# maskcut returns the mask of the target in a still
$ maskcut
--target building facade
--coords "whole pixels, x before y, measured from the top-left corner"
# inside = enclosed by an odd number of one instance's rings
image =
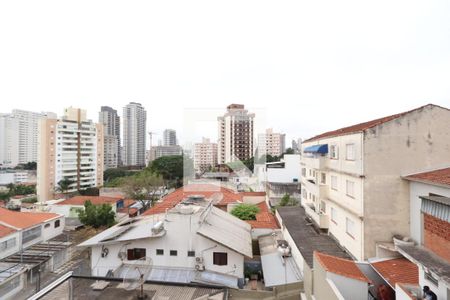
[[[72,107],[65,109],[65,115],[60,119],[43,119],[40,121],[39,134],[39,149],[37,173],[37,192],[39,201],[46,201],[54,197],[55,192],[58,192],[58,183],[62,180],[67,179],[73,182],[68,190],[63,192],[71,192],[92,187],[97,187],[103,185],[103,166],[104,160],[103,153],[104,149],[103,140],[104,142],[103,124],[96,124],[86,118],[86,111]]]
[[[19,138],[18,134],[19,128],[19,123],[17,118],[10,114],[0,114],[0,166],[5,167],[15,167],[19,162]]]
[[[176,145],[174,146],[155,146],[151,148],[150,155],[150,161],[152,161],[158,158],[166,156],[182,155],[183,154],[183,150],[181,146]]]
[[[194,168],[196,172],[203,172],[215,167],[218,163],[217,155],[218,153],[218,147],[217,143],[211,143],[209,139],[203,138],[201,143],[196,143],[194,146]]]
[[[281,156],[285,151],[285,134],[279,133],[274,133],[272,128],[266,129],[266,133],[258,135],[258,143],[257,147],[258,151],[258,156],[266,155],[277,156]]]
[[[121,164],[120,149],[120,118],[117,113],[117,111],[110,107],[106,106],[102,106],[99,115],[99,123],[104,125],[104,169],[113,168],[117,168]]]
[[[409,236],[409,193],[407,184],[400,178],[404,174],[412,173],[416,170],[431,168],[448,163],[448,151],[450,144],[448,137],[450,130],[450,110],[431,104],[410,111],[325,133],[304,141],[302,145],[303,154],[301,160],[302,173],[301,182],[302,204],[307,214],[317,226],[331,235],[358,260],[375,257],[376,242],[391,241],[394,234]]]
[[[218,158],[219,164],[222,164],[239,160],[245,160],[251,158],[254,153],[254,114],[248,112],[242,104],[232,104],[227,107],[227,112],[222,116],[218,118],[218,129],[219,133],[218,150]]]
[[[144,108],[140,103],[131,102],[123,108],[123,155],[122,159],[125,166],[145,166],[146,130],[146,112]]]
[[[163,133],[163,146],[173,146],[177,145],[177,142],[176,131],[172,129],[165,129]]]

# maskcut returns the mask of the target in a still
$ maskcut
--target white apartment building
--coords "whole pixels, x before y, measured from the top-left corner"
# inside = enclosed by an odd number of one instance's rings
[[[106,230],[79,245],[81,247],[91,247],[91,271],[94,276],[104,276],[109,273],[119,278],[126,278],[134,273],[128,270],[134,269],[135,263],[142,265],[151,263],[152,267],[151,273],[147,275],[147,280],[176,281],[184,283],[210,281],[237,288],[239,278],[242,282],[244,275],[244,257],[252,257],[251,226],[245,222],[218,208],[196,196],[187,199],[165,213],[135,218],[131,221],[125,221]]]
[[[177,142],[176,131],[172,129],[165,129],[163,133],[163,146],[173,146],[177,145]]]
[[[19,122],[17,118],[10,114],[0,114],[0,167],[15,167],[19,162]]]
[[[117,168],[121,161],[120,154],[120,118],[117,113],[117,111],[112,108],[108,106],[102,106],[99,115],[99,123],[104,125],[104,169]]]
[[[211,168],[216,166],[218,162],[217,155],[218,151],[218,147],[217,143],[211,143],[209,138],[203,138],[201,143],[196,143],[194,146],[194,168],[196,172],[203,172],[208,170]]]
[[[258,143],[257,147],[258,151],[258,155],[259,157],[263,155],[280,156],[285,152],[285,134],[279,133],[275,133],[272,128],[268,128],[270,129],[266,129],[266,133],[260,134],[258,136]]]
[[[302,142],[303,155],[301,159],[302,173],[301,181],[302,191],[302,206],[317,226],[331,235],[358,260],[374,257],[377,242],[391,241],[394,234],[409,236],[409,194],[408,185],[402,180],[401,175],[414,173],[414,171],[433,168],[446,164],[449,160],[450,138],[450,109],[429,104],[410,111],[324,133]]]
[[[222,116],[218,118],[218,129],[219,133],[218,150],[218,158],[219,164],[222,164],[238,160],[245,160],[252,157],[254,153],[254,114],[248,112],[242,104],[232,104],[227,107],[227,112]]]
[[[46,201],[53,198],[54,193],[58,191],[58,182],[64,179],[68,179],[74,181],[69,190],[64,192],[70,192],[91,187],[97,187],[103,185],[103,152],[104,148],[103,144],[104,138],[103,129],[103,125],[94,123],[86,118],[86,111],[71,107],[66,109],[64,116],[60,119],[42,119],[40,123],[39,132],[39,151],[37,173],[37,192],[39,201]]]
[[[123,108],[123,155],[122,159],[125,166],[145,166],[146,135],[146,112],[144,108],[140,103],[131,102]]]

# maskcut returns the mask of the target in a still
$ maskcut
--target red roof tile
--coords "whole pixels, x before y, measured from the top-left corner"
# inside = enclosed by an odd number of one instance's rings
[[[15,229],[5,226],[1,224],[0,225],[0,238],[4,237],[16,231]]]
[[[372,263],[371,264],[380,275],[394,288],[396,283],[400,283],[417,285],[419,283],[418,274],[418,269],[417,265],[411,262],[405,258],[400,258],[396,259],[390,259],[378,262]]]
[[[450,186],[450,168],[446,168],[442,169],[415,174],[406,176],[405,179],[411,180],[413,181],[417,181],[434,184],[446,185]]]
[[[22,229],[34,226],[46,221],[60,217],[61,215],[53,213],[26,212],[19,212],[8,210],[9,209],[0,208],[0,221],[13,227]]]
[[[93,196],[75,196],[73,197],[58,203],[56,204],[61,205],[84,205],[85,202],[89,200],[92,204],[96,205],[107,204],[114,204],[120,200],[124,199],[120,197]]]
[[[211,184],[191,184],[184,186],[167,195],[158,203],[153,207],[146,211],[143,215],[149,215],[163,213],[168,209],[170,209],[174,207],[183,200],[189,196],[196,195],[202,195],[206,198],[210,198],[213,195],[218,193],[223,195],[221,201],[216,205],[221,206],[225,206],[231,203],[240,202],[242,199],[242,195],[233,191],[230,189]]]
[[[366,283],[371,283],[371,280],[366,277],[358,267],[355,262],[350,260],[328,255],[315,251],[314,254],[318,261],[326,271],[347,277],[361,281],[368,282]]]
[[[267,206],[266,202],[262,202],[258,204],[258,206],[260,210],[256,215],[256,220],[250,221],[245,221],[248,223],[252,226],[253,229],[259,228],[260,229],[279,229],[280,227],[275,217],[270,211]]]
[[[371,128],[398,118],[410,113],[424,108],[428,106],[437,106],[432,104],[427,104],[429,105],[422,106],[412,110],[377,119],[362,123],[346,127],[331,131],[320,134],[304,141],[305,142],[309,142],[320,139],[349,134],[364,131]]]

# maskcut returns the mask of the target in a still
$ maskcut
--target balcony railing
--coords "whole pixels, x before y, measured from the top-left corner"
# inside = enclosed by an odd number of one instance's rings
[[[306,214],[310,217],[319,228],[324,229],[328,229],[329,225],[328,215],[327,215],[322,212],[317,212],[315,207],[312,203],[308,203],[304,205]]]
[[[311,168],[319,170],[323,169],[326,167],[327,161],[328,158],[325,156],[303,156],[301,160],[301,163],[305,165],[309,168]]]

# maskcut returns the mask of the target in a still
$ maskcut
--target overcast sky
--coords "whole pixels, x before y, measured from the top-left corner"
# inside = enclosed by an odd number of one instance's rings
[[[97,121],[100,105],[108,105],[120,110],[129,101],[141,102],[148,111],[148,130],[160,132],[165,128],[182,129],[186,108],[224,109],[229,103],[241,103],[258,110],[266,110],[266,126],[287,133],[289,140],[294,137],[306,138],[324,131],[411,109],[429,103],[450,107],[450,1],[444,1],[248,1],[111,1],[42,1],[0,1],[0,112],[8,112],[14,108],[62,113],[63,108],[70,105],[87,109],[89,117]],[[216,135],[216,126],[196,126],[206,132],[198,135]]]

